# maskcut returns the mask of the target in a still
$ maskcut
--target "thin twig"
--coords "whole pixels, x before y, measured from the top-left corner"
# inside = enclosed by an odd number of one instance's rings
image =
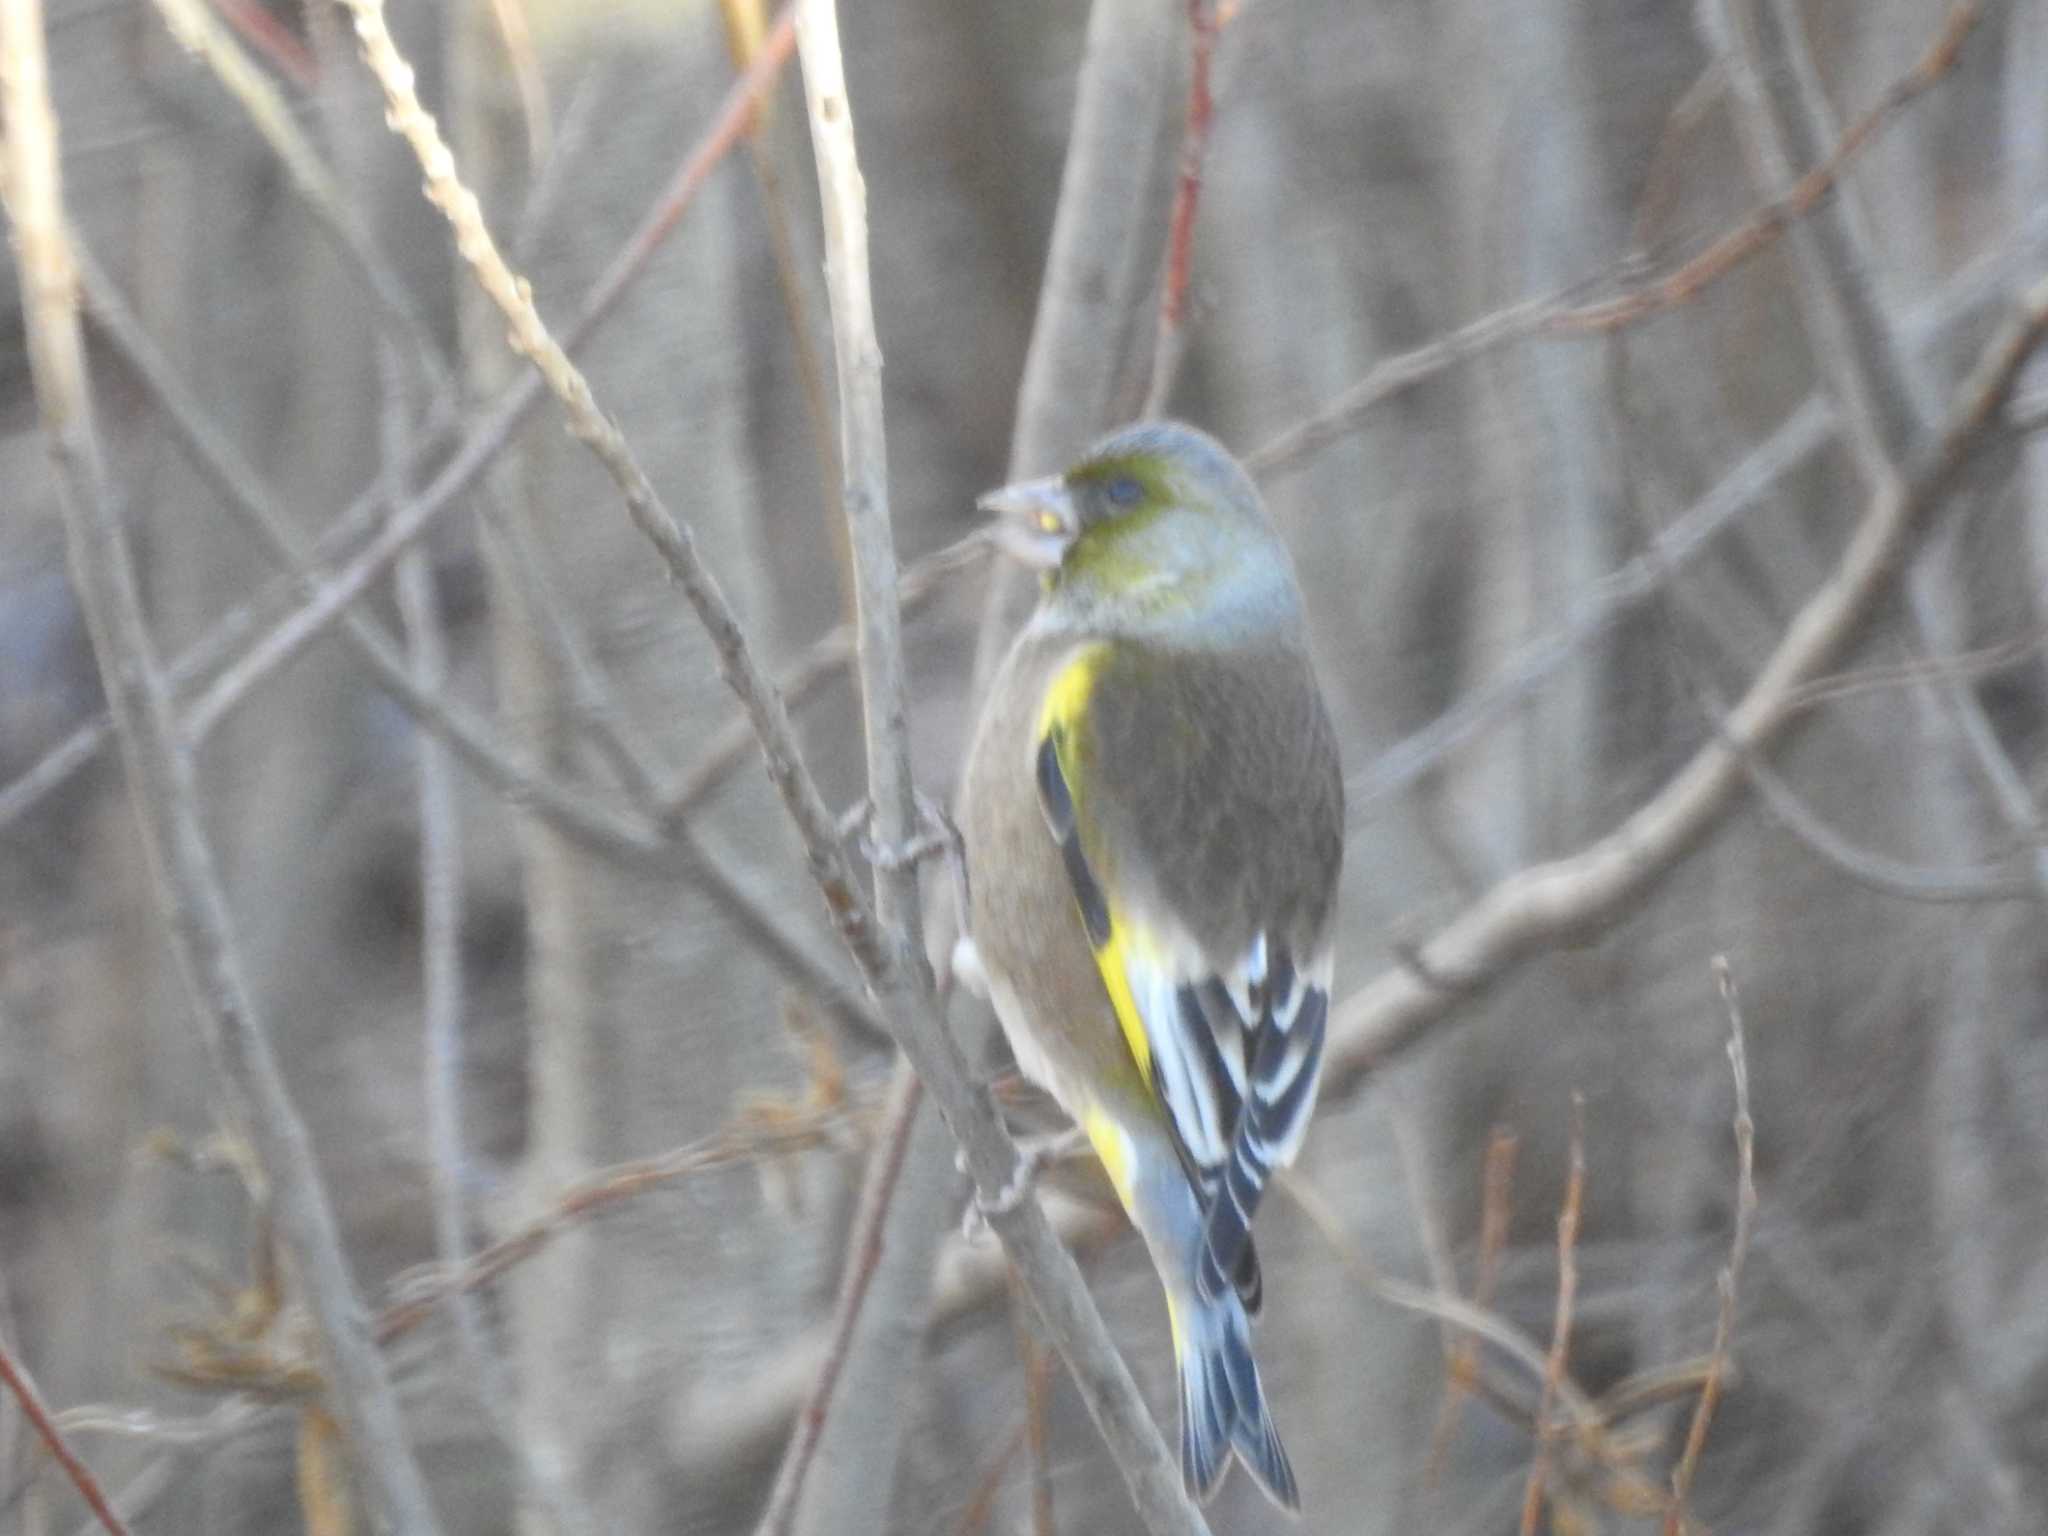
[[[1459,1297],[1409,1283],[1384,1273],[1365,1254],[1327,1198],[1295,1170],[1289,1170],[1277,1181],[1288,1197],[1305,1214],[1337,1254],[1370,1290],[1393,1306],[1448,1325],[1496,1348],[1525,1372],[1533,1383],[1541,1383],[1549,1372],[1547,1351],[1509,1320]],[[1603,1423],[1598,1406],[1567,1376],[1555,1383],[1556,1402],[1562,1406],[1580,1435],[1598,1435]]]
[[[420,868],[422,955],[422,1067],[436,1258],[446,1269],[459,1269],[466,1251],[461,1086],[462,1076],[461,843],[450,763],[443,745],[432,733],[422,732],[415,737]],[[415,679],[423,691],[440,692],[447,680],[446,645],[428,552],[416,546],[401,559],[396,577],[399,607]],[[471,1376],[470,1386],[486,1415],[502,1425],[507,1398],[498,1362],[490,1356],[481,1320],[462,1292],[450,1292],[446,1304]],[[402,431],[389,419],[397,413],[386,404],[385,463],[397,477],[405,458]],[[517,1454],[517,1436],[510,1436],[507,1445]],[[386,373],[387,391],[397,383]]]
[[[1886,895],[1911,901],[1944,904],[2034,899],[2040,894],[2038,884],[2003,860],[1962,867],[1937,867],[1905,860],[1860,845],[1822,819],[1776,770],[1754,753],[1744,753],[1745,771],[1767,813],[1818,859],[1859,884]]]
[[[109,1536],[128,1536],[128,1529],[114,1509],[92,1472],[71,1447],[66,1437],[48,1411],[26,1370],[15,1359],[4,1338],[0,1338],[0,1379],[18,1403],[24,1415],[52,1458],[56,1461]]]
[[[237,34],[298,88],[310,92],[318,83],[318,67],[302,42],[265,7],[256,0],[213,0],[214,7]]]
[[[854,587],[867,784],[867,817],[882,848],[900,849],[919,829],[920,813],[910,767],[907,696],[896,561],[888,495],[880,348],[873,314],[866,201],[840,47],[836,0],[798,0],[796,23],[808,122],[817,174],[840,425],[837,459],[844,477],[838,492]],[[808,1473],[828,1434],[828,1420],[842,1376],[847,1400],[863,1406],[831,1428],[838,1475],[816,1491],[812,1527],[830,1531],[845,1524],[848,1504],[872,1503],[875,1470],[895,1465],[906,1409],[901,1395],[876,1390],[901,1372],[894,1315],[923,1310],[941,1225],[912,1210],[909,1221],[894,1221],[891,1209],[913,1143],[929,1158],[939,1151],[931,1139],[914,1140],[922,1092],[913,1064],[903,1058],[894,1071],[885,1137],[870,1155],[824,1357],[799,1416],[758,1529],[760,1536],[787,1536],[795,1527]],[[912,989],[931,997],[935,986],[922,952],[923,923],[917,871],[908,861],[872,860],[875,913],[882,945]],[[862,1311],[879,1282],[885,1311],[868,1324]],[[885,1232],[894,1236],[888,1267],[881,1264]]]
[[[851,557],[840,499],[840,467],[826,369],[815,334],[813,293],[798,257],[785,156],[791,156],[795,140],[778,131],[779,121],[770,99],[756,113],[747,133],[748,158],[760,201],[777,286],[791,343],[799,392],[819,470],[822,510],[833,547],[846,612],[853,608]],[[761,0],[719,0],[728,46],[736,67],[745,68],[761,44]]]
[[[1186,328],[1194,227],[1201,189],[1203,165],[1214,116],[1211,77],[1214,50],[1220,27],[1216,0],[1186,0],[1190,35],[1189,87],[1176,185],[1166,241],[1150,378],[1140,415],[1145,418],[1158,417],[1164,411],[1187,346]]]
[[[1715,955],[1713,973],[1729,1024],[1728,1054],[1734,1086],[1734,1135],[1737,1157],[1737,1200],[1729,1257],[1717,1280],[1719,1310],[1707,1366],[1680,1459],[1672,1474],[1670,1499],[1664,1522],[1664,1536],[1679,1536],[1686,1519],[1685,1505],[1725,1379],[1735,1324],[1737,1290],[1753,1227],[1757,1202],[1754,1180],[1754,1125],[1751,1117],[1745,1038],[1737,985],[1726,955]]]
[[[1022,1421],[1011,1432],[979,1477],[953,1529],[953,1536],[974,1536],[988,1525],[994,1506],[1010,1467],[1028,1443],[1031,1427],[1028,1421]]]
[[[525,123],[529,166],[536,169],[546,164],[550,157],[552,137],[551,117],[545,77],[524,0],[491,0],[490,8],[517,90]]]
[[[887,1129],[871,1153],[848,1243],[847,1255],[829,1329],[826,1355],[797,1415],[793,1438],[779,1469],[756,1536],[787,1536],[793,1528],[805,1479],[823,1433],[833,1397],[881,1253],[883,1232],[894,1190],[901,1173],[922,1091],[918,1077],[906,1064],[899,1065],[892,1083],[885,1115]],[[881,1411],[871,1403],[866,1411]]]
[[[883,847],[899,847],[918,830],[920,820],[910,765],[907,686],[901,631],[897,564],[889,498],[881,375],[882,363],[870,285],[866,190],[857,159],[852,113],[841,61],[836,0],[797,0],[797,35],[819,188],[838,401],[840,490],[855,580],[860,688],[864,722],[867,792],[876,835]],[[922,921],[916,869],[906,866],[874,870],[875,917],[894,966],[911,968],[916,985],[929,991],[930,979],[923,976]]]
[[[1834,571],[1802,607],[1715,737],[1613,832],[1569,856],[1522,870],[1499,883],[1417,950],[1424,970],[1398,963],[1344,1001],[1335,1012],[1326,1058],[1324,1091],[1337,1092],[1422,1034],[1533,953],[1602,922],[1667,874],[1725,812],[1746,780],[1742,754],[1768,750],[1794,717],[1787,704],[1792,691],[1824,672],[1860,629],[1903,557],[1997,426],[2000,410],[2020,370],[2048,331],[2048,277],[2026,289],[1955,392],[1934,447],[1910,473],[1873,494]]]
[[[820,1147],[843,1145],[865,1122],[869,1111],[859,1100],[849,1103],[828,1096],[800,1104],[742,1113],[714,1134],[660,1155],[604,1167],[572,1185],[540,1213],[469,1256],[457,1272],[436,1267],[408,1272],[375,1322],[375,1339],[386,1346],[428,1320],[450,1292],[468,1292],[493,1283],[574,1226],[687,1178]]]
[[[1424,346],[1383,361],[1317,413],[1274,436],[1248,456],[1246,463],[1256,474],[1291,468],[1344,435],[1372,407],[1486,351],[1531,337],[1597,334],[1632,325],[1686,303],[1765,248],[1832,193],[1847,166],[1887,122],[1948,72],[1978,15],[1975,0],[1952,9],[1939,33],[1913,67],[1893,84],[1784,195],[1769,202],[1666,275],[1605,300],[1581,304],[1568,297],[1526,302],[1491,314]]]
[[[2048,645],[2048,627],[2036,626],[2010,638],[1943,657],[1919,659],[1892,665],[1874,665],[1821,678],[1792,692],[1790,706],[1797,710],[1853,698],[1869,693],[1956,679],[1975,681],[2001,673],[2035,657]]]
[[[1553,1437],[1552,1410],[1561,1382],[1566,1378],[1569,1343],[1575,1312],[1577,1289],[1576,1243],[1581,1220],[1585,1175],[1583,1094],[1573,1092],[1568,1143],[1568,1170],[1565,1194],[1557,1225],[1558,1284],[1552,1332],[1535,1420],[1536,1446],[1525,1489],[1520,1526],[1521,1536],[1536,1536],[1548,1473],[1549,1449]]]
[[[446,1270],[460,1270],[468,1249],[465,1208],[466,1159],[461,1108],[463,1074],[462,861],[459,815],[450,754],[438,735],[423,730],[415,735],[421,898],[422,1074],[435,1257]],[[557,1536],[573,1536],[593,1528],[560,1477],[533,1451],[517,1422],[517,1397],[509,1371],[492,1346],[484,1319],[468,1293],[451,1289],[444,1301],[477,1410],[517,1469],[522,1484],[543,1525]],[[397,572],[398,604],[414,678],[423,692],[438,696],[448,683],[447,647],[429,551],[417,545],[402,555]],[[380,350],[385,392],[382,445],[395,505],[403,499],[403,468],[410,457],[404,431],[403,384],[388,342]]]
[[[1473,1288],[1473,1305],[1491,1309],[1510,1214],[1512,1181],[1518,1146],[1517,1137],[1504,1127],[1496,1127],[1489,1137],[1483,1161],[1480,1236]],[[1448,1452],[1460,1397],[1475,1383],[1478,1363],[1474,1340],[1461,1335],[1447,1351],[1446,1387],[1432,1439],[1426,1473],[1429,1483],[1436,1483]]]
[[[1747,776],[1765,811],[1824,863],[1871,889],[1904,899],[1939,903],[1984,901],[2032,894],[2030,882],[2014,879],[1997,864],[1949,869],[1921,866],[1860,847],[1822,820],[1762,755],[1731,743],[1740,752]],[[1720,689],[1683,645],[1670,646],[1674,665],[1710,728],[1719,734],[1728,706]],[[1679,572],[1667,567],[1660,572],[1659,589],[1675,606],[1680,589]],[[1824,688],[1823,684],[1793,689],[1787,709],[1806,707]],[[1662,548],[1654,537],[1642,558],[1662,563]],[[1617,410],[1626,413],[1618,373],[1614,377]]]
[[[303,590],[328,591],[307,566],[308,555],[274,497],[223,432],[202,412],[195,398],[87,249],[74,247],[82,285],[100,328],[159,404],[174,437],[239,522],[293,572]],[[530,805],[580,830],[587,841],[645,856],[656,851],[661,841],[652,827],[637,824],[576,787],[548,777],[522,758],[483,721],[440,691],[421,688],[398,647],[368,617],[343,604],[344,631],[394,697],[423,723],[453,744],[477,772],[516,803]],[[187,711],[183,721],[186,736],[196,743],[223,717],[225,706],[200,704]],[[218,697],[218,678],[206,697]]]
[[[4,70],[7,204],[14,223],[35,391],[52,457],[71,566],[112,710],[163,919],[168,926],[217,1081],[256,1154],[269,1188],[280,1234],[321,1342],[330,1404],[347,1430],[359,1475],[392,1528],[431,1536],[439,1527],[409,1448],[393,1385],[369,1336],[304,1126],[289,1097],[248,990],[229,910],[201,824],[193,765],[176,738],[170,695],[148,631],[129,551],[109,499],[94,433],[71,250],[61,192],[56,122],[51,111],[39,0],[0,0],[0,70]]]
[[[1037,1337],[1035,1320],[1018,1308],[1018,1329],[1023,1359],[1025,1410],[1031,1498],[1031,1536],[1057,1536],[1049,1431],[1054,1356]]]

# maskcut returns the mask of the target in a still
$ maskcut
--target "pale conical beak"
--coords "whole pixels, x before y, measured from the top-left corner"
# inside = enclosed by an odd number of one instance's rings
[[[1014,483],[984,494],[976,501],[979,509],[998,518],[994,531],[995,542],[1004,552],[1025,565],[1046,571],[1058,567],[1079,531],[1079,518],[1069,489],[1060,475]]]

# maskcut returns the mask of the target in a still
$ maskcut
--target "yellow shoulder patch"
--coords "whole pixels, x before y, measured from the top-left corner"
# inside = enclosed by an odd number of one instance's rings
[[[1088,701],[1111,648],[1105,641],[1081,647],[1054,676],[1046,691],[1040,710],[1037,733],[1041,739],[1049,734],[1062,739],[1062,767],[1071,774],[1072,768],[1066,754],[1064,741],[1085,718]]]
[[[1038,720],[1038,738],[1051,740],[1060,772],[1075,810],[1075,839],[1091,819],[1086,807],[1085,721],[1089,702],[1109,656],[1110,644],[1103,642],[1082,647],[1053,678],[1046,691]],[[1093,949],[1100,974],[1127,1047],[1147,1087],[1152,1083],[1152,1053],[1144,1019],[1137,1006],[1128,972],[1136,940],[1128,914],[1120,911],[1113,892],[1102,882],[1104,871],[1098,867],[1089,871],[1109,917],[1108,938]]]

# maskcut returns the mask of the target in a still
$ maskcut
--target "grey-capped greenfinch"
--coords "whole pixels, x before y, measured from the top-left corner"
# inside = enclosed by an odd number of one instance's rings
[[[1042,596],[996,677],[971,742],[960,815],[972,896],[962,967],[984,983],[1023,1072],[1050,1092],[1085,1132],[1161,1276],[1178,1367],[1181,1462],[1190,1493],[1211,1497],[1235,1453],[1276,1503],[1298,1510],[1298,1488],[1266,1402],[1249,1337],[1262,1289],[1250,1228],[1270,1175],[1296,1155],[1316,1099],[1331,987],[1333,909],[1342,856],[1343,794],[1338,748],[1308,652],[1303,601],[1290,558],[1245,470],[1212,437],[1179,423],[1145,423],[1108,435],[1064,474],[1005,487],[982,498],[1002,549],[1042,572]]]

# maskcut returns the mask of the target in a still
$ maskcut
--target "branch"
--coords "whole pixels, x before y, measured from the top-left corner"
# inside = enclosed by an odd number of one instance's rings
[[[1214,116],[1210,81],[1215,43],[1220,30],[1217,0],[1186,0],[1190,33],[1190,78],[1177,181],[1168,228],[1151,373],[1140,416],[1149,419],[1163,414],[1186,349],[1186,316],[1191,269],[1194,222],[1200,196],[1202,169]]]
[[[829,1328],[826,1354],[796,1415],[796,1426],[757,1529],[757,1536],[787,1536],[794,1526],[807,1472],[823,1437],[836,1386],[848,1358],[870,1286],[882,1257],[883,1230],[911,1137],[922,1086],[906,1062],[898,1066],[890,1089],[884,1136],[871,1151],[848,1242],[847,1255]],[[884,1413],[882,1404],[869,1402],[867,1413]],[[901,1360],[892,1363],[900,1373]]]
[[[1583,1095],[1574,1091],[1570,1124],[1567,1186],[1557,1225],[1558,1281],[1551,1341],[1546,1360],[1535,1418],[1536,1449],[1526,1484],[1521,1519],[1521,1536],[1536,1536],[1548,1469],[1549,1446],[1555,1432],[1551,1420],[1559,1385],[1566,1378],[1570,1335],[1574,1320],[1577,1290],[1576,1244],[1581,1220],[1585,1175]]]
[[[1754,1223],[1757,1200],[1754,1182],[1754,1125],[1751,1117],[1745,1040],[1738,990],[1726,956],[1716,954],[1712,967],[1728,1021],[1730,1034],[1727,1050],[1734,1084],[1734,1137],[1737,1155],[1737,1200],[1729,1257],[1717,1280],[1719,1307],[1709,1363],[1679,1461],[1672,1474],[1670,1499],[1663,1528],[1665,1536],[1679,1536],[1685,1521],[1684,1508],[1723,1384],[1734,1327],[1738,1285]]]
[[[667,509],[616,426],[603,414],[584,376],[542,322],[527,286],[506,264],[438,129],[417,98],[413,73],[390,36],[379,0],[343,0],[354,21],[364,57],[385,93],[390,127],[410,145],[423,170],[428,198],[449,219],[461,254],[510,325],[512,340],[561,403],[573,434],[589,448],[620,488],[629,515],[655,549],[712,640],[725,678],[755,726],[769,775],[804,845],[807,863],[836,929],[957,1140],[985,1204],[996,1207],[1024,1170],[1016,1148],[986,1098],[977,1094],[921,965],[904,963],[854,879],[835,822],[797,748],[785,705],[756,659],[735,611],[699,554],[692,533]],[[1169,1454],[1090,1299],[1073,1258],[1060,1245],[1034,1199],[994,1213],[990,1223],[1009,1251],[1097,1423],[1113,1447],[1148,1523],[1158,1532],[1205,1530],[1183,1492]]]
[[[201,824],[193,765],[176,738],[170,694],[150,640],[130,554],[108,497],[94,432],[71,253],[59,177],[57,126],[50,106],[39,0],[0,0],[0,87],[5,87],[7,204],[14,223],[35,390],[53,461],[69,559],[110,703],[157,894],[217,1079],[257,1155],[272,1195],[280,1235],[304,1291],[323,1353],[331,1406],[346,1428],[361,1478],[393,1529],[430,1536],[438,1529],[424,1483],[406,1443],[396,1393],[368,1333],[305,1129],[290,1099],[249,994],[225,896]]]
[[[1794,693],[1828,667],[1856,634],[1920,531],[1998,424],[1999,412],[2020,370],[2048,329],[2048,279],[2037,279],[2013,308],[1954,395],[1941,431],[1918,466],[1874,493],[1834,572],[1807,601],[1718,733],[1662,789],[1611,833],[1571,856],[1520,871],[1499,883],[1416,952],[1421,965],[1396,965],[1347,999],[1335,1013],[1329,1045],[1325,1090],[1337,1092],[1423,1035],[1475,992],[1488,988],[1532,954],[1603,923],[1662,879],[1726,812],[1745,780],[1744,755],[1768,750],[1796,717]]]
[[[9,1389],[48,1452],[70,1479],[74,1487],[109,1536],[128,1536],[128,1529],[111,1505],[96,1478],[71,1447],[47,1409],[28,1374],[8,1350],[4,1339],[0,1339],[0,1381]]]
[[[911,772],[897,569],[888,497],[880,354],[872,307],[866,201],[841,55],[835,0],[798,0],[797,29],[809,128],[817,174],[840,422],[837,462],[845,478],[832,500],[842,509],[857,621],[870,831],[898,858],[874,860],[876,915],[896,968],[927,996],[935,985],[924,960],[917,867],[901,854],[922,823]],[[921,1086],[908,1060],[899,1060],[891,1084],[886,1132],[869,1157],[834,1308],[826,1354],[805,1400],[758,1529],[761,1536],[786,1536],[795,1529],[808,1475],[822,1448],[827,1472],[813,1491],[806,1530],[837,1532],[884,1504],[900,1455],[908,1404],[889,1387],[900,1380],[904,1346],[928,1302],[939,1234],[939,1191],[944,1189],[942,1136],[928,1115],[918,1136]],[[915,1192],[907,1210],[892,1219],[891,1208],[913,1146],[928,1189]],[[836,1396],[862,1410],[830,1419]],[[863,1309],[877,1290],[878,1312],[864,1323]]]
[[[760,1106],[739,1115],[711,1136],[660,1155],[602,1168],[564,1191],[548,1209],[467,1258],[458,1271],[438,1266],[406,1275],[375,1323],[375,1337],[386,1346],[427,1321],[450,1293],[472,1291],[492,1283],[573,1226],[690,1176],[838,1143],[856,1130],[869,1111],[858,1099],[850,1101],[834,1089],[794,1106]]]
[[[1753,754],[1745,754],[1745,770],[1767,813],[1819,859],[1868,889],[1907,900],[1939,904],[2032,899],[2040,894],[2035,881],[2014,873],[2005,861],[1961,867],[1932,867],[1896,858],[1859,845],[1821,819],[1774,769]]]
[[[415,735],[421,903],[422,1074],[435,1256],[445,1268],[459,1268],[467,1249],[462,1101],[463,1070],[462,855],[459,812],[450,757],[441,738],[424,729]],[[445,1301],[475,1406],[513,1465],[545,1528],[556,1536],[578,1536],[592,1527],[560,1478],[521,1435],[511,1374],[494,1350],[484,1319],[468,1294],[451,1290]],[[416,545],[402,556],[397,571],[397,598],[413,676],[423,693],[438,694],[448,682],[447,640],[428,550]],[[395,504],[404,498],[404,465],[410,457],[405,428],[404,387],[394,345],[387,341],[378,349],[383,401],[381,445]],[[338,30],[332,13],[318,6],[326,31]],[[339,50],[322,46],[323,61],[339,58]]]

